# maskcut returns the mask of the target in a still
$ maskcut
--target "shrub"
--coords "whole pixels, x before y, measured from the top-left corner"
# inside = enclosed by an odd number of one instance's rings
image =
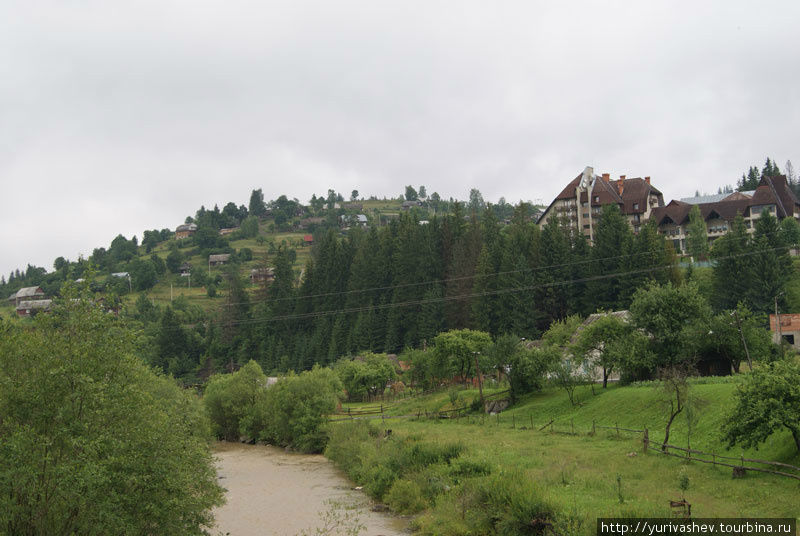
[[[368,493],[379,500],[382,500],[384,496],[393,485],[398,475],[391,469],[385,465],[378,464],[371,467],[364,473],[365,486]]]
[[[230,441],[238,440],[241,435],[246,435],[253,439],[257,437],[263,424],[255,422],[262,420],[256,416],[258,403],[266,396],[266,377],[257,363],[251,360],[237,372],[230,374],[215,375],[211,377],[205,391],[203,401],[212,423],[214,432],[217,437]]]
[[[535,535],[545,534],[548,527],[554,523],[558,517],[555,508],[541,497],[539,490],[522,474],[512,473],[490,477],[477,487],[477,494],[478,504],[482,505],[493,524],[497,534],[502,536]]]
[[[451,461],[450,468],[450,474],[454,476],[464,477],[481,476],[491,474],[493,469],[491,464],[486,460],[479,460],[468,458],[458,458]]]
[[[327,422],[326,416],[335,410],[343,390],[341,382],[331,369],[316,366],[311,370],[298,375],[292,374],[282,379],[268,390],[268,395],[258,413],[269,415],[265,419],[266,425],[261,434],[261,439],[283,446],[291,446],[303,452],[320,452],[324,449],[328,439]]]
[[[392,510],[398,513],[405,514],[412,514],[417,513],[426,508],[427,504],[424,498],[420,486],[415,482],[407,480],[396,480],[386,495],[385,500]]]

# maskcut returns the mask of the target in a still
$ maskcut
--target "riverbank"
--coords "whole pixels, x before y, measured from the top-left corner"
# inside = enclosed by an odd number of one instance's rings
[[[217,524],[212,533],[232,536],[297,535],[305,532],[313,536],[324,524],[323,518],[326,512],[355,513],[365,528],[360,534],[364,536],[382,535],[397,536],[404,534],[405,520],[369,511],[370,500],[362,493],[351,489],[353,485],[325,456],[288,453],[276,447],[219,442],[214,448],[218,463],[219,483],[225,490],[226,504],[213,511]],[[355,511],[332,507],[332,504],[355,506]]]

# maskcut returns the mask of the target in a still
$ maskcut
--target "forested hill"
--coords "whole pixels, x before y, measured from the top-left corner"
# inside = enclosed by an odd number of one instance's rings
[[[259,190],[255,190],[248,208],[230,203],[222,210],[201,208],[190,220],[198,226],[191,238],[176,239],[171,231],[147,231],[141,243],[118,236],[107,250],[98,247],[87,261],[56,260],[54,272],[32,268],[0,286],[5,296],[22,286],[40,285],[49,296],[57,296],[61,283],[83,278],[113,308],[140,328],[139,347],[150,363],[190,383],[217,371],[235,369],[252,358],[268,371],[302,370],[362,351],[398,353],[407,348],[425,347],[441,331],[465,328],[534,339],[555,320],[571,315],[627,308],[636,290],[651,281],[679,283],[683,276],[671,244],[650,222],[635,235],[616,205],[605,206],[595,230],[594,246],[553,218],[542,228],[534,223],[530,204],[485,204],[476,190],[467,204],[431,198],[411,199],[404,210],[400,200],[337,201],[335,194],[307,207],[285,197],[265,204]],[[733,254],[720,260],[725,272],[711,284],[700,280],[703,292],[721,308],[744,298],[755,312],[764,313],[774,294],[757,291],[766,285],[785,288],[793,271],[787,253],[778,247],[783,235],[775,218],[762,217],[753,239],[737,226],[717,241]],[[749,251],[756,246],[765,249],[758,262],[789,268],[771,276],[751,265]],[[229,254],[226,265],[212,267],[208,255]],[[5,302],[1,316],[14,317],[13,306]],[[221,236],[220,231],[233,223],[233,230]]]
[[[675,254],[652,225],[635,236],[616,207],[608,207],[597,229],[597,243],[593,248],[581,237],[574,236],[554,221],[541,229],[533,222],[531,205],[485,204],[475,190],[468,204],[428,198],[403,211],[400,201],[365,201],[349,205],[334,198],[306,207],[284,197],[266,204],[254,190],[249,208],[230,203],[222,210],[199,210],[193,219],[198,228],[194,237],[176,241],[168,231],[147,231],[141,244],[118,236],[108,250],[97,249],[88,261],[56,261],[55,271],[46,275],[34,269],[4,285],[6,294],[16,286],[41,284],[51,296],[63,281],[78,279],[90,263],[98,269],[92,284],[97,291],[121,294],[124,313],[141,324],[151,362],[185,379],[255,359],[267,370],[305,369],[362,350],[395,352],[424,344],[442,330],[471,327],[495,334],[510,333],[533,339],[554,320],[571,313],[590,313],[597,309],[626,307],[635,289],[649,279],[664,281],[677,279]],[[230,265],[209,268],[208,254],[231,253]],[[274,279],[253,283],[249,278],[253,270],[269,268]],[[364,228],[350,222],[350,217],[363,212],[369,220]],[[191,283],[176,273],[191,264]],[[220,236],[219,229],[233,224],[239,228],[227,236]],[[304,235],[313,235],[313,246],[305,246]],[[109,274],[127,270],[130,279]]]

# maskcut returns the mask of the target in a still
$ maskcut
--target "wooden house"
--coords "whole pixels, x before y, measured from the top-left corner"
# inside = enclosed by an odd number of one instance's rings
[[[250,270],[250,279],[252,284],[255,284],[265,282],[267,283],[272,281],[274,278],[274,270],[271,268],[258,268]]]
[[[175,236],[176,239],[182,239],[187,238],[192,236],[196,233],[197,229],[197,225],[193,223],[179,225],[176,229]]]
[[[16,307],[23,301],[38,300],[44,299],[45,294],[41,287],[26,287],[18,290],[16,293],[9,297],[9,301],[13,301]]]
[[[41,312],[46,312],[50,310],[52,305],[52,300],[48,299],[40,299],[36,300],[27,300],[19,302],[16,307],[16,313],[20,316],[25,317],[32,316]]]
[[[218,266],[227,264],[230,260],[230,254],[215,254],[213,255],[209,255],[209,266]]]

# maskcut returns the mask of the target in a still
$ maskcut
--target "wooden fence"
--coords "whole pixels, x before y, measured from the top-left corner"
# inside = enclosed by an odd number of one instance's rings
[[[612,426],[600,424],[593,420],[591,429],[585,433],[593,437],[600,430],[608,430],[620,440],[622,433],[628,434],[641,435],[644,450],[696,462],[733,468],[735,476],[743,476],[746,471],[752,471],[776,475],[800,480],[800,467],[785,463],[751,458],[728,456],[651,441],[648,428],[638,429],[623,427],[616,423]],[[381,418],[381,420],[403,418],[426,419],[449,419],[482,425],[491,424],[499,426],[503,423],[510,424],[512,428],[528,429],[570,435],[581,435],[581,430],[576,428],[574,420],[557,422],[553,417],[543,424],[534,422],[533,415],[519,416],[514,414],[503,416],[499,413],[492,416],[484,413],[477,415],[468,413],[468,408],[461,408],[432,412],[420,410],[413,414],[390,416],[383,415],[382,411],[375,412],[374,408],[367,411],[342,413],[343,419],[332,419],[332,421],[360,418]],[[498,397],[504,393],[496,393],[492,396]],[[386,408],[381,405],[380,410]]]

